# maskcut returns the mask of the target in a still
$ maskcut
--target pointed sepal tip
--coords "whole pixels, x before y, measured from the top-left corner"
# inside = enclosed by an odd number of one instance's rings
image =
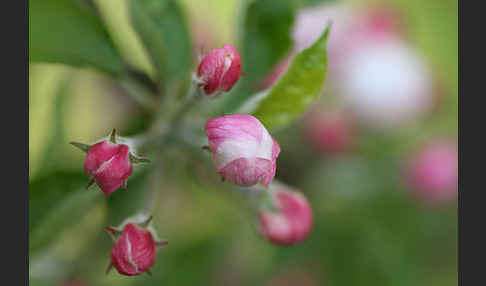
[[[110,134],[110,139],[109,139],[111,143],[117,144],[116,139],[116,129],[114,128]]]
[[[76,142],[69,142],[69,144],[70,144],[84,152],[87,153],[91,147],[92,146],[87,144]]]

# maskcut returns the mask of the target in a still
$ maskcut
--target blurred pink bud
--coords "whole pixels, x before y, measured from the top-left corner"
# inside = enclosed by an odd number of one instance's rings
[[[208,94],[225,91],[226,92],[230,90],[238,80],[241,73],[241,59],[239,54],[233,46],[229,44],[225,44],[223,48],[210,51],[203,59],[200,63],[197,72],[198,84],[203,87],[205,93]]]
[[[455,199],[457,195],[458,183],[458,156],[457,145],[447,142],[432,142],[423,147],[415,154],[411,157],[407,163],[406,174],[406,181],[415,194],[426,202],[437,202],[450,201]]]
[[[132,173],[132,166],[129,154],[130,148],[124,144],[117,144],[106,140],[95,144],[89,148],[85,161],[84,168],[86,174],[91,175],[104,194],[108,195],[113,192],[126,182],[128,178]]]
[[[306,198],[300,193],[288,190],[280,187],[273,190],[269,190],[272,201],[272,208],[268,209],[263,206],[259,213],[260,224],[259,228],[261,233],[270,241],[277,244],[288,245],[296,243],[305,240],[310,233],[312,226],[313,219],[311,207]]]
[[[340,152],[348,150],[351,146],[353,138],[354,132],[351,122],[351,119],[342,112],[335,110],[331,111],[314,111],[309,114],[304,123],[305,132],[308,139],[317,150],[321,152]]]
[[[280,148],[278,144],[271,136],[259,120],[250,115],[242,114],[235,114],[216,118],[208,120],[205,126],[212,158],[218,173],[224,178],[240,186],[251,186],[260,182],[267,186],[271,183],[275,175],[276,167],[276,160],[280,152]]]
[[[121,236],[117,238],[111,250],[111,260],[113,265],[118,271],[121,274],[129,276],[138,275],[146,271],[154,264],[156,253],[156,244],[153,236],[151,232],[135,225],[136,224],[129,223],[124,226]]]
[[[381,39],[385,39],[388,37],[404,37],[406,33],[404,24],[402,20],[403,17],[396,10],[391,7],[381,4],[382,5],[369,7],[366,9],[357,11],[356,23],[358,34],[363,35],[364,40],[377,41]]]

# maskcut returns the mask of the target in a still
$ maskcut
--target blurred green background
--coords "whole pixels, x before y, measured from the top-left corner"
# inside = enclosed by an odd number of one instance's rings
[[[31,63],[29,67],[29,113],[30,285],[61,285],[65,280],[76,279],[88,285],[393,285],[457,285],[457,209],[455,201],[437,206],[430,206],[417,203],[409,197],[400,177],[400,165],[406,155],[420,142],[434,136],[457,138],[458,70],[458,46],[457,1],[429,0],[356,1],[338,1],[358,5],[381,3],[394,4],[407,20],[411,44],[425,57],[437,76],[444,96],[442,102],[430,116],[411,126],[380,132],[362,132],[358,149],[342,154],[322,155],[312,150],[301,135],[300,120],[284,131],[273,134],[282,148],[276,177],[305,193],[312,205],[315,221],[311,236],[305,242],[287,248],[269,244],[255,230],[256,219],[248,207],[242,194],[234,191],[227,183],[221,184],[213,169],[195,155],[170,146],[162,153],[164,172],[149,172],[159,164],[138,167],[128,182],[128,191],[120,191],[106,198],[96,187],[87,192],[83,189],[88,180],[83,171],[84,154],[69,145],[68,141],[93,142],[106,135],[116,126],[124,137],[149,129],[152,118],[150,112],[138,106],[130,94],[107,75],[96,70],[49,63]],[[160,237],[169,240],[169,246],[159,250],[151,276],[125,277],[113,271],[107,276],[104,272],[109,261],[110,238],[102,228],[107,225],[118,225],[127,216],[135,213],[147,189],[154,189],[154,225]],[[202,52],[237,40],[244,1],[228,0],[180,0],[190,26],[194,45],[204,45]],[[94,0],[117,48],[130,64],[153,76],[154,68],[130,23],[127,0]]]

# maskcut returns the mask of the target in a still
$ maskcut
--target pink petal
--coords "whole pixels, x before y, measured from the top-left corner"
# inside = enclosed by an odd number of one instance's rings
[[[272,167],[272,163],[270,160],[259,158],[250,159],[244,158],[240,158],[235,160],[234,160],[218,171],[223,177],[236,184],[242,186],[251,186],[257,184],[258,182],[268,180],[269,173]]]
[[[95,144],[88,150],[84,166],[85,173],[88,175],[93,172],[97,170],[103,163],[108,160],[120,151],[118,145],[105,140],[101,142]]]
[[[110,160],[104,162],[104,165],[102,165],[92,174],[97,184],[104,193],[106,195],[110,194],[121,186],[128,178],[132,173],[132,165],[129,159],[129,147],[126,145],[120,144],[118,149],[118,153],[112,156]]]
[[[260,143],[262,139],[262,129],[263,127],[259,121],[253,116],[244,114],[235,114],[231,115],[223,116],[211,119],[206,122],[205,127],[206,134],[212,151],[216,150],[221,142],[225,140],[255,140]]]

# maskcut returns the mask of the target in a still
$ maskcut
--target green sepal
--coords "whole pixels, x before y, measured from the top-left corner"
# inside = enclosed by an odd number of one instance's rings
[[[129,153],[130,162],[133,164],[145,163],[149,163],[152,161],[148,158],[142,157],[138,157],[134,155],[131,153]]]
[[[114,128],[110,134],[109,137],[110,137],[109,140],[111,143],[117,144],[116,139],[116,129]]]
[[[91,147],[92,146],[87,144],[76,142],[69,142],[69,144],[70,144],[84,152],[87,153]]]

